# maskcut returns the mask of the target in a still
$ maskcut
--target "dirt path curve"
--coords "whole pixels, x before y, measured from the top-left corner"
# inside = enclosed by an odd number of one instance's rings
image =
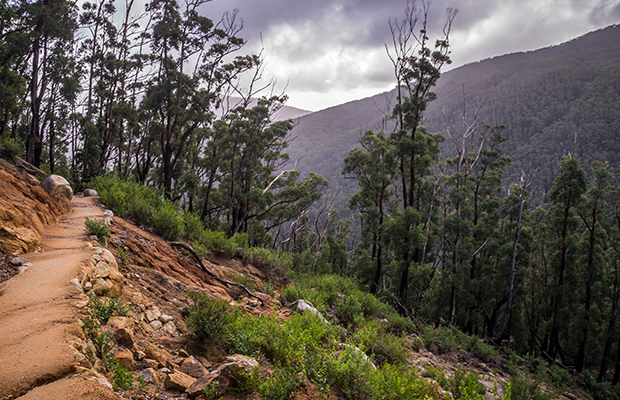
[[[76,304],[80,299],[70,280],[78,276],[81,264],[92,256],[84,229],[85,218],[102,217],[104,210],[95,204],[95,197],[74,197],[71,212],[58,223],[47,227],[43,233],[42,252],[24,255],[34,265],[22,273],[0,285],[0,399],[9,399],[26,394],[23,399],[111,399],[117,397],[86,379],[74,375],[77,363],[73,354],[75,350],[67,342],[80,335],[78,324],[79,318]]]

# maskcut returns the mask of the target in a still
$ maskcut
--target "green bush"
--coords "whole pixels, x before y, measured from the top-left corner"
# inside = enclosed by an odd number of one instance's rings
[[[374,374],[373,387],[373,398],[384,400],[406,400],[429,399],[450,399],[447,395],[442,394],[439,387],[428,382],[423,378],[417,375],[413,369],[402,366],[395,366],[387,364],[382,367],[381,373]]]
[[[227,326],[235,320],[236,315],[235,311],[223,300],[214,299],[205,293],[190,291],[187,296],[194,301],[194,306],[187,308],[186,325],[188,330],[192,336],[199,340],[220,340],[224,335]]]
[[[135,388],[134,383],[133,376],[131,372],[125,369],[112,357],[111,357],[109,361],[109,365],[112,372],[113,388],[115,391],[124,390],[131,390]]]
[[[6,136],[0,136],[0,144],[6,154],[10,156],[18,156],[24,153],[24,149],[22,143],[17,139]]]
[[[273,377],[266,379],[258,386],[257,391],[259,393],[261,400],[287,400],[291,399],[294,392],[300,385],[304,379],[287,368],[275,368]]]
[[[92,293],[88,293],[89,303],[89,316],[94,319],[105,325],[111,316],[129,316],[132,311],[127,304],[117,298],[119,296],[101,298]]]
[[[217,255],[231,257],[235,254],[237,247],[233,241],[229,239],[225,233],[220,231],[215,231],[205,230],[201,235],[200,242],[206,246],[210,250]]]
[[[107,241],[111,233],[110,226],[104,222],[100,222],[93,219],[92,220],[86,217],[84,225],[88,233],[92,235],[96,235],[100,245],[105,247],[107,245]]]
[[[371,382],[375,380],[375,375],[377,372],[369,361],[364,353],[352,346],[347,346],[338,356],[331,365],[330,372],[335,384],[342,390],[348,399],[354,400],[371,398],[373,393]]]
[[[151,221],[152,226],[156,234],[169,241],[175,241],[184,235],[184,227],[185,223],[183,215],[178,211],[173,203],[169,202],[166,202],[153,213]]]

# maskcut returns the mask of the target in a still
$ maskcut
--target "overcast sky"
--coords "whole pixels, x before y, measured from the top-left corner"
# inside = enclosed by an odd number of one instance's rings
[[[265,77],[275,77],[281,86],[287,84],[288,105],[314,111],[373,95],[394,87],[393,69],[386,54],[384,44],[391,41],[388,19],[402,16],[407,0],[213,0],[204,6],[204,13],[215,21],[225,12],[237,9],[244,26],[241,36],[249,40],[245,51],[257,51],[261,46],[260,37],[262,33],[266,64]],[[459,12],[455,19],[450,37],[452,68],[483,59],[512,52],[532,50],[560,43],[608,25],[620,23],[620,0],[433,0],[429,17],[430,37],[434,41],[441,33],[447,7],[457,8]]]

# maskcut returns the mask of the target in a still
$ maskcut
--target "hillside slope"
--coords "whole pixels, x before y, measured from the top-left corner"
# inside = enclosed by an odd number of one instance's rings
[[[470,121],[477,112],[478,121],[494,125],[506,125],[504,133],[507,140],[503,148],[504,154],[510,156],[513,162],[506,170],[506,182],[515,181],[531,160],[537,172],[534,196],[540,198],[550,187],[562,156],[570,152],[576,153],[583,165],[605,158],[614,166],[620,165],[620,143],[617,139],[620,127],[620,26],[615,25],[585,35],[563,44],[530,52],[510,54],[469,64],[444,73],[435,88],[437,99],[430,104],[424,122],[430,131],[446,134],[448,126],[460,127],[465,107]],[[293,140],[289,149],[291,160],[298,160],[298,169],[306,173],[311,171],[323,174],[341,194],[350,194],[357,190],[354,183],[347,182],[340,175],[344,159],[366,129],[379,130],[386,126],[383,122],[394,104],[394,91],[334,107],[302,117],[292,133]],[[450,154],[451,144],[445,142],[443,158]]]

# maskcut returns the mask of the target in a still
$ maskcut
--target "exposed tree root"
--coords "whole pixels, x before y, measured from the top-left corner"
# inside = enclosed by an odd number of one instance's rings
[[[197,262],[202,270],[209,276],[226,286],[235,286],[240,288],[244,290],[249,296],[258,300],[261,304],[261,306],[264,306],[264,302],[261,298],[254,294],[245,286],[241,284],[228,281],[223,279],[218,276],[207,267],[202,261],[202,259],[193,248],[189,245],[185,243],[179,242],[169,242],[170,246],[181,248],[189,252]]]

